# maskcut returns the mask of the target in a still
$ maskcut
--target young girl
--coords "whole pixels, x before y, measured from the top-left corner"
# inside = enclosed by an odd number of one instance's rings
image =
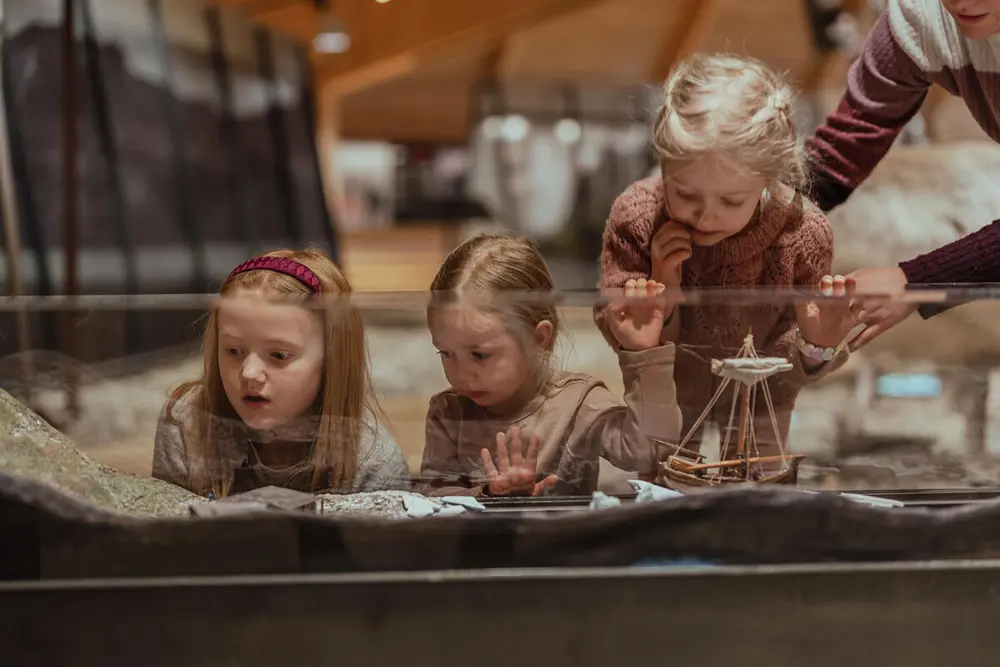
[[[618,356],[625,387],[624,406],[599,380],[583,374],[554,371],[550,362],[561,324],[556,307],[536,293],[551,290],[554,284],[544,261],[533,243],[525,237],[487,234],[467,240],[449,255],[431,285],[434,296],[428,311],[428,325],[451,387],[430,400],[421,475],[432,479],[424,493],[442,495],[536,495],[555,487],[559,493],[589,493],[596,489],[599,457],[603,456],[620,468],[652,477],[656,459],[649,438],[677,439],[680,423],[673,382],[674,344],[660,342],[664,313],[662,300],[654,297],[663,287],[647,281],[629,292],[646,298],[615,301],[610,307],[607,328],[619,345]]]
[[[664,103],[653,128],[653,141],[660,163],[660,175],[633,184],[615,201],[605,230],[601,260],[603,288],[617,288],[648,277],[671,287],[819,286],[838,297],[852,288],[842,277],[830,277],[833,237],[825,216],[803,194],[807,173],[792,116],[791,91],[778,75],[756,60],[737,56],[697,54],[680,63],[666,83]],[[841,345],[855,322],[843,300],[790,305],[767,303],[746,307],[700,305],[669,313],[663,339],[694,347],[678,353],[676,377],[685,430],[698,419],[717,389],[720,378],[710,373],[707,359],[734,354],[749,331],[762,355],[785,357],[795,368],[769,380],[782,443],[787,437],[792,409],[800,387],[842,365],[848,355]],[[764,455],[776,453],[774,430],[764,400],[757,400],[755,435]],[[731,405],[728,399],[716,402],[717,413],[708,417],[721,426],[728,424]],[[597,307],[594,317],[611,344],[604,310]]]
[[[204,369],[201,379],[181,385],[164,405],[157,428],[152,475],[204,495],[220,497],[272,484],[310,492],[329,490],[344,492],[400,487],[408,471],[399,447],[375,419],[376,407],[370,383],[365,337],[360,313],[348,304],[325,303],[321,300],[351,293],[351,287],[332,261],[321,252],[279,250],[248,260],[233,271],[220,287],[221,301],[211,310],[203,339]]]

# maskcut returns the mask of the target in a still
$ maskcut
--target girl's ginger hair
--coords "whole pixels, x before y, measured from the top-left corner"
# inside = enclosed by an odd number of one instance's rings
[[[548,320],[552,326],[552,333],[544,349],[545,354],[552,354],[560,328],[560,322],[557,308],[549,295],[542,296],[539,292],[552,292],[553,279],[541,254],[534,242],[526,236],[494,233],[483,233],[466,240],[449,254],[431,283],[432,298],[429,315],[438,304],[452,300],[457,293],[483,299],[477,306],[503,315],[509,323],[512,318],[520,329],[519,333],[530,336],[540,322]]]
[[[733,165],[765,178],[769,185],[784,183],[800,194],[806,190],[808,182],[806,156],[798,137],[793,117],[794,93],[783,77],[758,59],[726,54],[694,54],[677,64],[664,86],[664,100],[653,127],[653,145],[664,177],[703,156],[713,154],[728,160]]]
[[[291,259],[309,268],[321,282],[321,305],[313,306],[315,315],[324,319],[324,377],[314,406],[316,429],[311,458],[306,465],[311,472],[314,490],[321,490],[329,479],[334,489],[349,488],[356,476],[359,444],[364,429],[375,427],[364,418],[376,418],[378,405],[371,389],[369,359],[361,314],[357,309],[337,297],[351,294],[351,286],[333,261],[319,250],[275,250],[262,255]],[[204,495],[211,491],[219,498],[229,494],[234,472],[226,455],[225,438],[230,429],[218,427],[241,422],[226,396],[219,368],[218,345],[218,305],[214,305],[209,314],[202,344],[204,362],[201,378],[178,387],[171,396],[173,403],[190,391],[195,391],[191,405],[194,431],[189,450],[192,489]],[[306,302],[315,295],[296,279],[274,271],[250,270],[236,275],[222,284],[218,293],[224,297],[240,288],[256,290],[285,302],[289,300]]]

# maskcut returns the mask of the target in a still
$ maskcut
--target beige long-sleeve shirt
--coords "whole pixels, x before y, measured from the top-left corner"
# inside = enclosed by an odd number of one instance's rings
[[[601,456],[622,470],[646,473],[655,470],[657,455],[654,440],[676,442],[682,428],[674,382],[674,344],[669,344],[643,351],[619,351],[618,356],[625,390],[624,403],[600,381],[585,374],[560,372],[556,374],[546,389],[516,413],[509,415],[493,415],[467,398],[449,390],[432,397],[427,417],[425,446],[420,476],[431,479],[422,490],[429,495],[481,495],[487,482],[480,450],[486,447],[495,458],[496,434],[519,426],[525,448],[531,435],[539,437],[538,478],[554,473],[562,480],[555,492],[565,494],[590,494],[596,487]]]

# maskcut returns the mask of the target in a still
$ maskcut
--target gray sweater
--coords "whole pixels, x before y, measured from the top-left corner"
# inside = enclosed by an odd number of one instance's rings
[[[156,431],[152,471],[154,477],[191,490],[192,457],[196,450],[190,446],[190,439],[195,435],[193,398],[196,392],[191,390],[172,404],[168,399],[161,412]],[[370,413],[366,413],[359,447],[357,472],[351,488],[335,490],[339,492],[360,492],[407,488],[409,471],[401,451],[389,432]],[[235,477],[233,492],[240,492],[267,485],[286,486],[304,491],[302,475],[290,475],[264,468],[256,461],[256,452],[250,444],[249,432],[239,419],[213,426],[222,442],[226,442],[226,461],[219,463],[233,470]]]

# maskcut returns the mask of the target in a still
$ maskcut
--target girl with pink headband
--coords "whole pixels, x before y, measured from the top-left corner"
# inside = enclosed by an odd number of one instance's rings
[[[303,491],[353,492],[405,487],[408,470],[400,449],[375,416],[379,412],[372,388],[361,313],[349,304],[318,304],[316,298],[350,294],[350,285],[332,261],[320,251],[277,250],[244,262],[227,277],[219,291],[224,298],[211,310],[203,339],[204,364],[201,378],[179,386],[164,405],[157,428],[152,475],[204,495],[219,497],[272,485]]]

